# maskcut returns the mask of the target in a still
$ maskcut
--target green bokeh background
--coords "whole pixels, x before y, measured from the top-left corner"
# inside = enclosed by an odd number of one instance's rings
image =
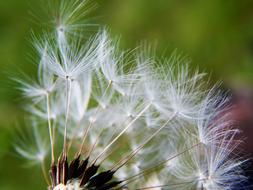
[[[107,25],[110,29],[112,35],[121,35],[121,48],[133,48],[141,42],[145,41],[151,44],[156,44],[158,55],[169,55],[172,50],[176,48],[180,52],[191,57],[194,66],[211,73],[211,81],[222,80],[228,89],[238,89],[242,88],[252,90],[253,86],[253,0],[96,0],[97,7],[92,13],[97,23],[101,23]],[[0,190],[13,190],[46,189],[41,175],[40,168],[24,168],[24,161],[17,156],[13,150],[13,142],[15,142],[15,129],[19,122],[23,122],[24,112],[22,107],[24,103],[15,84],[10,78],[19,74],[21,70],[27,73],[35,71],[29,58],[31,51],[31,29],[39,29],[39,23],[33,19],[29,13],[30,10],[37,9],[38,0],[0,0]],[[34,10],[39,14],[40,10]]]

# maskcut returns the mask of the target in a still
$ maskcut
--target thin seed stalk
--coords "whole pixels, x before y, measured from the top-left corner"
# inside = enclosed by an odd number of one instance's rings
[[[166,127],[168,123],[172,121],[177,115],[179,113],[175,112],[164,124],[160,127],[149,137],[131,153],[125,158],[124,158],[117,163],[117,164],[111,169],[117,171],[119,169],[123,166],[137,154],[145,145],[149,142],[159,133],[160,133],[160,131]],[[118,163],[119,165],[117,168]]]
[[[66,102],[65,117],[65,121],[64,136],[63,154],[63,156],[66,156],[67,150],[67,130],[68,124],[69,110],[70,106],[71,90],[71,85],[72,83],[70,78],[68,78],[70,77],[66,78]]]
[[[170,161],[186,153],[187,152],[188,152],[201,144],[201,142],[197,142],[197,143],[186,149],[163,161],[154,166],[144,170],[139,173],[132,176],[128,178],[123,180],[123,181],[127,181],[129,182],[123,185],[125,185],[131,183],[131,182],[136,180],[139,178],[136,178],[142,175],[146,175],[150,173],[154,170],[165,165],[166,164]]]
[[[148,110],[152,103],[151,102],[149,103],[144,107],[142,111],[140,111],[138,115],[119,133],[121,134],[116,135],[118,136],[114,138],[104,149],[97,157],[93,162],[93,163],[97,163],[96,162],[110,147],[125,133],[132,125],[132,124],[140,118],[146,110]]]
[[[45,163],[44,158],[41,162],[41,168],[43,176],[48,186],[50,186],[50,182],[48,177],[45,165]]]
[[[48,128],[50,140],[51,148],[51,163],[54,163],[55,159],[54,154],[54,140],[52,128],[51,123],[51,113],[50,104],[50,100],[49,93],[47,93],[46,96],[47,112]]]
[[[89,124],[88,128],[86,129],[84,134],[83,138],[79,151],[78,155],[80,155],[83,149],[84,144],[87,137],[88,133],[92,126],[94,122],[95,121],[90,121]],[[110,80],[105,90],[102,95],[102,99],[106,94],[108,90],[109,90],[112,85],[113,82]],[[95,118],[102,107],[100,105],[96,110],[95,114],[94,115]]]

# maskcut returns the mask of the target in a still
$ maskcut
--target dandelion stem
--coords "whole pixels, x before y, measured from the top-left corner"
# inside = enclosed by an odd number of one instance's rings
[[[104,149],[97,157],[93,162],[93,163],[97,163],[95,162],[109,149],[111,145],[115,143],[127,130],[131,127],[134,122],[140,118],[143,114],[151,105],[151,103],[150,103],[146,105],[142,111],[140,111],[140,112],[125,128],[120,132],[121,133],[117,135]]]
[[[50,140],[51,148],[51,163],[54,163],[55,160],[54,155],[54,138],[52,132],[53,134],[51,123],[51,113],[50,104],[50,100],[49,93],[47,93],[46,96],[47,111],[48,127]]]

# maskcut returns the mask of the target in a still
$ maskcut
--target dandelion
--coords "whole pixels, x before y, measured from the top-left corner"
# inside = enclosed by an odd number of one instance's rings
[[[48,189],[55,190],[97,190],[128,189],[167,189],[230,190],[235,185],[245,180],[241,167],[245,160],[237,157],[235,153],[239,142],[236,137],[238,131],[227,115],[230,109],[227,98],[218,95],[216,88],[208,89],[205,74],[198,71],[191,72],[188,61],[174,54],[168,59],[162,61],[151,55],[145,50],[123,52],[118,49],[118,41],[110,38],[109,33],[104,27],[85,43],[80,38],[83,34],[82,25],[78,24],[82,17],[82,10],[86,1],[59,1],[58,19],[55,23],[56,33],[47,35],[36,46],[41,60],[38,65],[38,83],[21,82],[23,94],[30,100],[26,109],[32,115],[31,119],[32,123],[38,124],[35,129],[35,149],[27,145],[16,146],[16,151],[22,156],[34,163],[41,164],[43,173],[48,185]],[[47,126],[49,138],[39,131]],[[47,163],[47,153],[50,149],[52,163]],[[79,35],[69,35],[69,30]],[[51,171],[48,177],[46,170]],[[46,144],[43,139],[49,139]]]

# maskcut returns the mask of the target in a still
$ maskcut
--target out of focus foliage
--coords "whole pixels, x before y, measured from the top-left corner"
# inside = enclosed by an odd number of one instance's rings
[[[112,34],[121,36],[121,47],[126,49],[133,48],[144,41],[155,46],[159,56],[168,56],[175,48],[184,55],[188,55],[192,60],[193,67],[198,67],[212,74],[211,79],[220,80],[224,81],[225,86],[231,89],[242,88],[253,88],[253,0],[231,0],[227,1],[217,0],[181,0],[183,1],[172,0],[90,0],[97,5],[91,15],[91,22],[106,25],[109,27]],[[38,17],[42,9],[39,9],[39,0],[0,0],[0,7],[0,126],[0,190],[13,190],[46,189],[40,172],[40,168],[24,168],[22,160],[15,154],[12,147],[16,137],[14,133],[15,129],[22,123],[25,114],[22,108],[24,101],[20,95],[16,85],[11,78],[22,74],[21,70],[27,73],[34,72],[34,64],[36,59],[31,58],[34,54],[31,47],[31,30],[38,32],[41,30]],[[51,0],[40,0],[44,2]]]

